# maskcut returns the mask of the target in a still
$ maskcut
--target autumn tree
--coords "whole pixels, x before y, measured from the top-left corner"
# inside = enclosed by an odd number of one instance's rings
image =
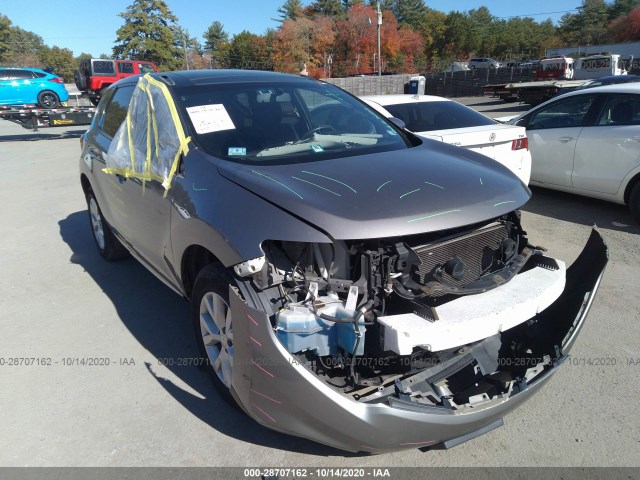
[[[640,6],[630,11],[628,15],[621,17],[619,17],[611,22],[608,29],[608,32],[611,38],[615,42],[619,42],[636,41],[640,40]]]
[[[276,35],[275,52],[274,60],[276,70],[292,73],[299,73],[304,65],[318,74],[320,68],[323,74],[329,76],[328,68],[332,58],[335,35],[332,18],[325,16],[318,16],[312,20],[305,18],[291,19],[284,22]]]
[[[116,32],[117,37],[113,49],[114,58],[122,59],[127,58],[141,60],[154,61],[160,70],[173,70],[180,69],[184,63],[184,53],[180,47],[181,40],[178,27],[178,19],[171,11],[164,0],[136,0],[119,16],[124,19],[124,23]]]
[[[613,21],[621,17],[625,17],[634,9],[640,7],[640,0],[614,0],[608,7],[608,19]]]

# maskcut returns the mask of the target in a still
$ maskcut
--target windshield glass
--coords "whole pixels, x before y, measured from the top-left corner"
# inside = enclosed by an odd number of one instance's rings
[[[384,105],[385,109],[390,112],[392,116],[396,117],[404,121],[408,129],[414,132],[421,132],[450,129],[464,128],[476,126],[491,125],[496,124],[493,120],[477,112],[454,101],[432,101],[427,102],[417,102],[392,105]]]
[[[208,153],[217,157],[244,163],[294,161],[309,161],[408,148],[409,144],[404,134],[384,118],[343,91],[331,85],[308,81],[296,81],[276,83],[215,84],[177,89],[177,99],[183,110],[195,142]]]

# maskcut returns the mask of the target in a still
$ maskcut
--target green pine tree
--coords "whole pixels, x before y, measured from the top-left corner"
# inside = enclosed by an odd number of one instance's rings
[[[114,57],[122,59],[127,58],[141,60],[154,61],[160,70],[174,70],[182,68],[184,61],[184,53],[179,44],[181,40],[177,23],[179,19],[172,13],[164,0],[135,0],[120,16],[126,21],[116,32],[117,36],[113,51]]]

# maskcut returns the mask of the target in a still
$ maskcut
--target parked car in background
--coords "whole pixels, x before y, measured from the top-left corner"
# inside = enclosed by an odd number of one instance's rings
[[[487,156],[507,167],[521,179],[526,185],[529,181],[531,168],[531,155],[528,148],[528,143],[525,128],[502,124],[455,101],[437,96],[424,95],[418,97],[410,95],[372,95],[360,97],[367,103],[386,116],[399,118],[404,122],[407,128],[418,135],[469,149]]]
[[[502,67],[502,64],[496,60],[492,58],[473,58],[468,62],[468,66],[470,70],[481,69],[497,69]]]
[[[447,73],[448,73],[464,71],[469,71],[468,63],[466,62],[454,62],[450,65],[443,71]]]
[[[63,79],[59,76],[40,69],[32,68],[6,68],[0,67],[0,105],[13,105],[36,104],[44,108],[54,108],[67,101],[69,97],[69,95],[65,88]]]
[[[149,73],[158,71],[156,65],[152,62],[133,60],[90,59],[86,59],[81,62],[79,69],[74,72],[74,79],[77,89],[86,94],[90,101],[96,106],[99,102],[102,91],[106,88],[120,79],[136,75]]]
[[[526,128],[532,157],[531,184],[610,201],[628,206],[636,221],[640,222],[640,83],[627,83],[578,90],[556,97],[537,107],[512,119],[507,123]]]
[[[528,241],[517,210],[530,198],[530,190],[505,168],[485,156],[414,135],[335,86],[306,77],[269,72],[228,70],[155,73],[118,82],[105,90],[94,121],[82,138],[79,179],[88,203],[90,228],[99,254],[113,260],[129,252],[176,292],[192,301],[192,323],[204,366],[223,395],[264,426],[350,451],[378,452],[437,445],[451,447],[501,426],[503,416],[539,390],[564,363],[587,314],[606,263],[606,247],[595,229],[580,258],[569,269]],[[568,394],[566,385],[558,383],[558,395]]]

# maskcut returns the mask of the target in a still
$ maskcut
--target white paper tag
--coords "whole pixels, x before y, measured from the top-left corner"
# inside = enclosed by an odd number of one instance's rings
[[[235,126],[223,104],[210,104],[191,107],[187,107],[186,109],[197,133],[202,134],[210,133],[220,131],[235,129]]]

